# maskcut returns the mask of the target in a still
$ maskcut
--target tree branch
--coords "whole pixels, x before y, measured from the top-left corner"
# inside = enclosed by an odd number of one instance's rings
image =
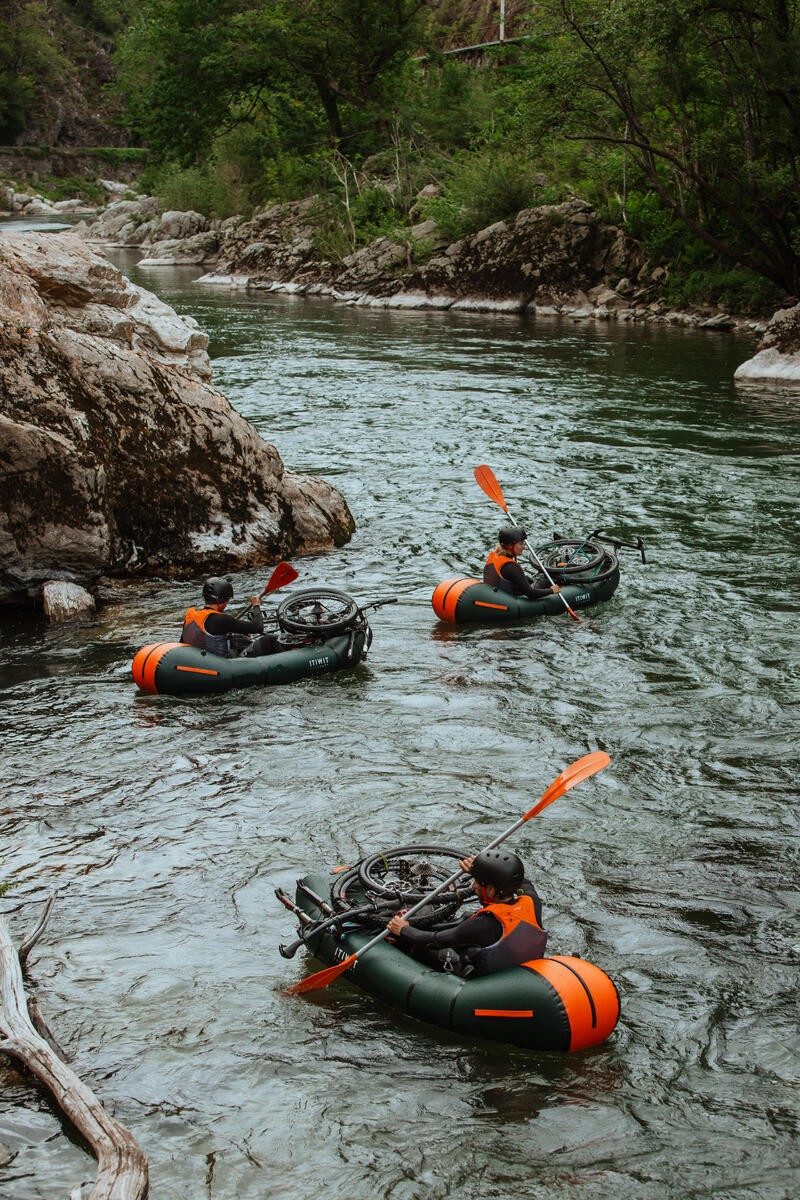
[[[145,1200],[148,1189],[148,1171],[146,1157],[128,1130],[107,1113],[96,1096],[60,1058],[34,1028],[29,1017],[19,959],[15,952],[4,917],[0,916],[0,1037],[0,1051],[18,1058],[51,1093],[64,1114],[87,1140],[98,1160],[98,1173],[89,1200]],[[39,926],[44,927],[45,915]]]

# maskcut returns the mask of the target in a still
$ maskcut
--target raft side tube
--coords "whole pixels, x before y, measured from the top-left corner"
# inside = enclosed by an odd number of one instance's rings
[[[155,684],[155,671],[160,660],[171,650],[175,649],[181,643],[169,642],[148,644],[136,653],[131,668],[134,680],[141,690],[157,695],[158,690]]]
[[[580,1050],[605,1040],[616,1026],[620,1013],[619,996],[615,986],[608,976],[594,965],[584,960],[568,956],[555,956],[529,962],[525,966],[550,982],[561,999],[569,1022],[570,1038],[568,1047],[570,1051]]]
[[[479,584],[478,580],[460,577],[456,577],[445,581],[437,587],[432,598],[432,604],[435,612],[443,621],[454,622],[457,603],[460,596],[471,584]]]
[[[169,642],[154,644],[139,651],[133,660],[132,673],[137,684],[143,691],[163,695],[208,694],[225,692],[233,688],[279,684],[355,665],[363,659],[366,633],[359,628],[355,633],[346,633],[317,643],[289,648],[276,654],[259,657],[228,659],[182,643]]]

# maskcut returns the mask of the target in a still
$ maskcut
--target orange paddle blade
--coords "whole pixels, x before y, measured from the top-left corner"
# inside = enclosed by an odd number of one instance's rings
[[[474,475],[478,484],[485,493],[491,499],[503,509],[507,513],[507,508],[502,491],[492,470],[486,465],[480,465],[474,469]]]
[[[298,573],[287,561],[282,561],[277,565],[261,595],[265,595],[286,585],[298,578]]]
[[[583,757],[572,764],[561,773],[548,788],[536,806],[526,813],[523,819],[527,820],[536,815],[556,799],[576,785],[605,767],[611,762],[608,753],[597,751]]]
[[[579,617],[567,603],[565,600],[564,602],[567,610],[572,618],[578,623],[582,623],[582,618]]]
[[[358,956],[354,953],[348,957],[342,962],[319,972],[298,982],[290,987],[283,994],[288,995],[297,994],[324,989],[351,966]]]

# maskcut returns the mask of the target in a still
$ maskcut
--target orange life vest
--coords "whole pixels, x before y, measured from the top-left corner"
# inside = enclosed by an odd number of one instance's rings
[[[208,616],[219,611],[213,608],[196,609],[192,607],[186,611],[184,624],[180,639],[181,642],[223,657],[229,657],[230,653],[227,635],[219,634],[215,635],[206,631],[205,623]]]
[[[543,957],[547,940],[547,932],[542,929],[537,920],[533,898],[524,893],[512,903],[492,902],[478,911],[491,913],[502,925],[502,933],[498,941],[487,947],[470,950],[470,958],[481,975],[521,965],[527,962]]]
[[[505,564],[518,561],[513,555],[500,553],[496,550],[492,550],[488,557],[483,570],[483,581],[493,587],[512,595],[516,594],[512,583],[505,579],[500,572]]]

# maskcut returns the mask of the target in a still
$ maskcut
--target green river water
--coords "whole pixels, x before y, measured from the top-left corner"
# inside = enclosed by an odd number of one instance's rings
[[[459,313],[375,311],[298,298],[236,295],[193,285],[190,271],[139,271],[120,253],[119,264],[208,331],[215,383],[295,469],[324,475],[344,492],[358,525],[351,544],[327,555],[295,561],[302,586],[332,585],[365,600],[397,594],[401,602],[375,614],[373,652],[359,669],[276,689],[184,700],[138,695],[128,667],[140,645],[176,635],[198,582],[144,582],[91,623],[49,630],[35,620],[4,617],[0,645],[4,795],[0,805],[0,873],[15,884],[2,901],[18,939],[53,888],[59,900],[31,963],[44,1013],[76,1069],[134,1133],[150,1159],[152,1200],[540,1198],[550,1200],[784,1200],[800,1191],[797,870],[798,428],[798,396],[733,386],[732,373],[753,343],[721,335]],[[623,998],[620,1025],[605,1046],[567,1058],[469,1042],[409,1020],[344,980],[307,999],[279,995],[317,963],[276,953],[295,927],[272,893],[316,865],[347,863],[376,848],[424,840],[479,849],[529,807],[567,764],[598,747],[611,754],[611,766],[549,807],[515,842],[543,899],[551,951],[586,956],[613,977]],[[605,528],[645,538],[648,565],[626,554],[618,594],[575,626],[566,616],[504,629],[448,629],[437,624],[429,597],[441,578],[478,572],[502,517],[473,482],[473,466],[492,464],[512,510],[535,537]],[[94,1161],[69,1137],[50,1104],[10,1062],[0,1069],[0,1195],[12,1200],[49,1200],[94,1177]],[[237,580],[237,596],[247,597],[266,576],[259,570]]]

